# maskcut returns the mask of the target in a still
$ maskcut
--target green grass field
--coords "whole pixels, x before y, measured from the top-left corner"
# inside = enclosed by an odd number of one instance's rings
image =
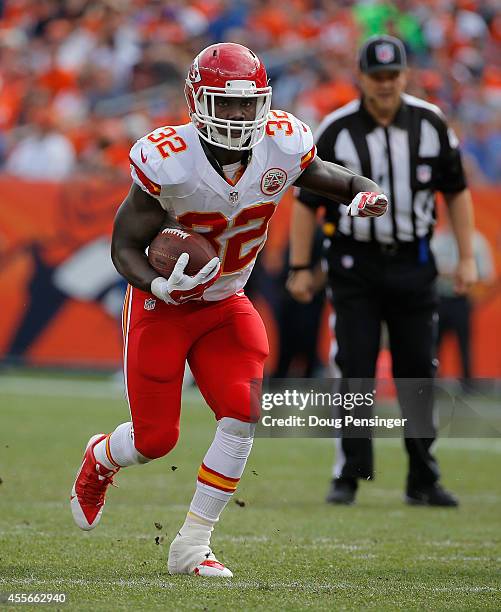
[[[123,470],[118,478],[119,489],[111,489],[102,522],[94,532],[84,533],[74,526],[69,507],[69,491],[87,439],[96,432],[107,431],[129,418],[126,403],[106,383],[0,378],[0,592],[67,592],[69,601],[61,609],[82,610],[434,610],[501,610],[501,440],[443,440],[438,449],[445,484],[461,497],[460,510],[409,508],[402,503],[405,462],[400,440],[377,440],[378,479],[363,486],[355,507],[330,507],[324,503],[334,447],[331,440],[257,439],[236,497],[246,505],[229,504],[211,541],[216,555],[234,571],[234,580],[214,580],[185,576],[169,577],[165,561],[169,544],[183,520],[193,492],[196,470],[213,436],[214,420],[194,391],[185,396],[181,440],[171,455],[150,464]]]

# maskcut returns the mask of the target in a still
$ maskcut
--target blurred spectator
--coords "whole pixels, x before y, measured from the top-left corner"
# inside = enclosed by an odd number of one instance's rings
[[[463,149],[466,155],[470,155],[476,163],[479,170],[481,171],[488,181],[493,182],[499,181],[501,177],[501,113],[499,113],[496,121],[482,120],[477,120],[472,123],[472,129],[463,142]]]
[[[5,158],[8,143],[18,139],[16,130],[32,121],[29,110],[37,96],[42,95],[57,119],[58,142],[71,141],[75,151],[75,167],[79,170],[117,171],[109,161],[118,154],[117,139],[123,149],[137,136],[128,129],[130,118],[142,114],[146,128],[186,120],[184,101],[177,95],[192,55],[218,40],[231,40],[249,45],[263,55],[272,76],[276,107],[292,111],[315,127],[320,117],[337,108],[355,95],[354,67],[352,59],[360,40],[371,34],[387,32],[400,36],[405,42],[414,68],[409,91],[440,105],[454,123],[457,118],[462,124],[466,151],[476,176],[483,182],[499,182],[499,152],[501,100],[501,20],[497,0],[408,0],[357,2],[350,0],[291,0],[286,5],[272,5],[266,0],[30,0],[14,0],[0,5],[0,161]],[[113,117],[117,134],[111,138],[107,122],[104,137],[95,126]],[[100,152],[89,165],[90,151]]]
[[[69,139],[59,132],[55,124],[54,118],[50,110],[45,108],[37,108],[31,112],[31,127],[28,135],[21,139],[12,149],[7,159],[6,166],[6,172],[27,179],[61,181],[68,177],[74,167],[75,161],[75,151]]]

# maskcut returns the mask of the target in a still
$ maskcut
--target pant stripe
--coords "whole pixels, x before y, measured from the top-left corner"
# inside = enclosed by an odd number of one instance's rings
[[[123,332],[123,368],[124,376],[125,394],[132,420],[128,390],[127,369],[128,334],[129,332],[133,297],[133,289],[131,285],[128,285],[125,297],[122,316]]]
[[[124,298],[124,302],[122,310],[122,330],[124,338],[125,342],[125,335],[126,337],[127,327],[128,316],[130,305],[131,287],[132,286],[128,285]],[[124,341],[124,346],[126,345]]]

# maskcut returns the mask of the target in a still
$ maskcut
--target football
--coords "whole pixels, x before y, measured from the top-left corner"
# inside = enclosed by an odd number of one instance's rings
[[[216,251],[208,240],[198,233],[184,228],[165,228],[156,236],[150,245],[148,251],[148,256],[149,264],[160,274],[167,279],[172,272],[178,257],[185,252],[189,254],[189,261],[184,272],[190,276],[194,276],[213,258],[217,255]]]

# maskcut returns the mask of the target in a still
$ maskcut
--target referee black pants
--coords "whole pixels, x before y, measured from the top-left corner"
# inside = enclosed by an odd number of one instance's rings
[[[407,244],[390,251],[375,243],[363,243],[347,238],[334,238],[329,257],[330,281],[336,317],[335,330],[338,348],[335,359],[344,379],[365,379],[368,390],[372,390],[380,344],[382,320],[386,322],[392,359],[392,372],[396,382],[398,397],[403,416],[418,416],[420,434],[413,433],[412,428],[405,431],[405,446],[409,459],[407,488],[411,489],[435,483],[440,478],[437,463],[430,451],[435,435],[433,416],[433,393],[429,384],[424,393],[417,394],[411,384],[434,378],[435,368],[437,301],[434,286],[436,269],[433,257],[426,244]],[[352,432],[344,432],[340,445],[336,471],[336,477],[373,479],[374,467],[372,441],[370,437],[352,437]],[[398,379],[413,379],[404,382]]]

